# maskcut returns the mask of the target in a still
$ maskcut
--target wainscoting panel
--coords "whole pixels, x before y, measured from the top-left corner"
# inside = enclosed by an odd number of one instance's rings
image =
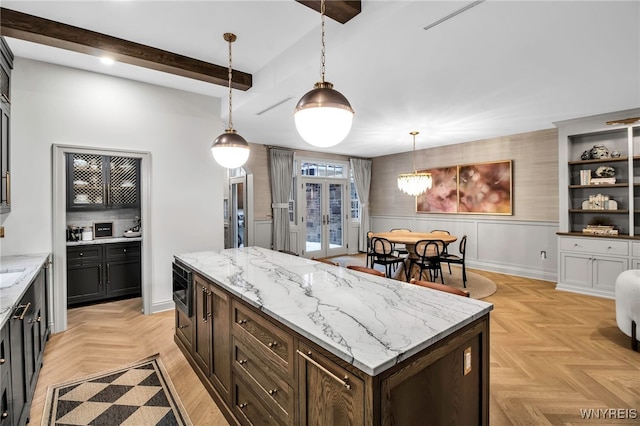
[[[272,239],[272,220],[264,220],[258,221],[257,219],[254,223],[255,230],[254,245],[260,247],[271,249]]]
[[[374,232],[387,231],[392,228],[405,227],[420,232],[428,232],[434,229],[444,229],[459,237],[467,234],[467,245],[466,262],[469,267],[479,269],[556,282],[557,278],[557,240],[558,222],[510,221],[504,221],[474,217],[459,217],[426,215],[414,217],[372,216],[371,225]],[[452,252],[458,254],[458,242],[452,244]],[[540,255],[544,251],[544,259]]]

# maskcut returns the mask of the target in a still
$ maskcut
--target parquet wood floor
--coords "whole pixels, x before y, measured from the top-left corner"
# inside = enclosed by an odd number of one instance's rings
[[[615,322],[615,301],[554,290],[555,283],[475,270],[496,282],[499,291],[484,300],[495,305],[491,314],[490,411],[490,425],[575,425],[640,424],[640,353],[631,351],[628,337],[620,332]],[[47,385],[116,367],[159,352],[180,397],[195,425],[227,425],[224,419],[173,341],[174,313],[167,312],[146,316],[140,314],[140,298],[69,310],[69,328],[66,332],[53,335],[46,348],[44,362],[31,411],[31,424],[39,424]],[[621,409],[615,415],[629,417],[633,408],[638,414],[637,419],[605,419],[601,413],[598,419],[581,419],[581,409]]]

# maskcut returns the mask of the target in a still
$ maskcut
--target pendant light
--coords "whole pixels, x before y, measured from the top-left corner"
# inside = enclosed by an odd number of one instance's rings
[[[299,100],[294,113],[295,124],[298,132],[305,141],[314,146],[324,148],[338,144],[347,136],[351,128],[354,112],[348,100],[339,92],[333,89],[333,84],[325,80],[325,0],[321,0],[321,9],[322,48],[321,53],[321,81],[316,83],[313,90],[309,91]]]
[[[250,151],[249,145],[245,139],[237,133],[233,127],[232,114],[232,44],[236,39],[236,35],[231,33],[224,33],[224,40],[229,43],[229,64],[228,71],[229,93],[229,123],[228,127],[223,134],[219,135],[214,141],[211,150],[215,160],[222,166],[231,169],[240,167],[247,161]]]
[[[413,165],[414,173],[407,173],[398,175],[397,181],[398,187],[402,192],[412,196],[417,196],[423,193],[432,187],[432,177],[430,173],[423,173],[425,172],[417,173],[415,165],[415,136],[420,133],[416,131],[409,132],[413,137]]]

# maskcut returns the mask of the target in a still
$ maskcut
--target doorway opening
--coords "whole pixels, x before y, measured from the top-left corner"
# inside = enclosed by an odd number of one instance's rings
[[[304,257],[327,257],[347,254],[348,245],[349,201],[349,194],[348,165],[341,163],[331,163],[301,160],[300,164],[301,184],[301,193],[298,198],[301,204],[300,209],[302,213],[302,230],[304,253]]]
[[[52,332],[57,333],[67,329],[68,292],[67,283],[69,278],[68,273],[67,235],[68,225],[67,209],[68,205],[68,185],[73,185],[75,180],[77,185],[84,185],[86,180],[73,178],[73,174],[68,174],[68,154],[78,154],[99,157],[115,157],[133,159],[139,163],[139,203],[134,211],[127,211],[125,215],[133,215],[131,219],[135,224],[136,213],[140,212],[137,220],[142,223],[142,238],[145,224],[149,230],[150,218],[150,153],[146,152],[116,150],[73,146],[53,145],[53,152],[53,275],[52,286],[49,290],[51,295],[49,308],[53,318]],[[140,240],[139,250],[141,267],[140,272],[141,313],[147,314],[151,312],[151,245]],[[119,262],[102,266],[94,265],[85,269],[87,274],[94,273],[97,282],[102,286],[107,284],[107,280],[115,279],[116,275],[129,275],[131,263],[120,258]],[[119,221],[125,217],[111,217],[101,222],[101,231],[110,233],[123,231],[119,226],[129,227]],[[81,191],[87,198],[75,196],[73,200],[83,204],[88,200],[106,202],[108,196]],[[132,181],[130,179],[117,184],[121,191],[128,191]],[[74,220],[93,221],[92,216],[70,215]],[[112,200],[122,204],[124,199],[114,193]],[[129,164],[121,163],[124,172]],[[81,275],[84,279],[86,274],[78,274],[76,270],[76,279]],[[85,186],[89,187],[91,183],[90,178]],[[97,232],[95,225],[90,232]],[[90,169],[93,164],[86,164]],[[96,178],[100,174],[95,172]]]

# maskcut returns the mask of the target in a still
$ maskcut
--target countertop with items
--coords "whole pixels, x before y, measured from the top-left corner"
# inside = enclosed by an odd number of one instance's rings
[[[23,296],[29,285],[45,263],[48,262],[49,256],[48,252],[42,254],[38,254],[7,256],[0,257],[0,328],[4,325],[10,317],[16,305]]]
[[[376,375],[439,341],[488,313],[494,308],[492,304],[364,273],[258,247],[240,248],[175,255],[177,260],[222,288],[368,374]]]
[[[142,237],[111,237],[107,238],[102,238],[90,240],[71,241],[67,241],[66,244],[68,246],[75,246],[88,245],[103,244],[118,243],[136,241],[142,241]]]

